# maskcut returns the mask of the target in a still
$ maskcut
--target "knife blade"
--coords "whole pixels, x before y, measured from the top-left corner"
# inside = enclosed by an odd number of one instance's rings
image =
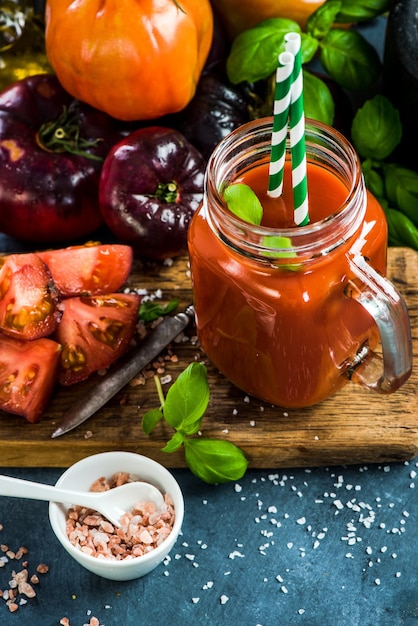
[[[104,377],[88,392],[79,399],[63,416],[56,429],[52,434],[50,438],[56,438],[72,430],[84,422],[103,406],[163,350],[181,331],[185,329],[194,316],[194,310],[193,305],[189,305],[185,311],[164,319],[158,326],[143,339],[138,347],[122,361],[116,365],[115,369]]]

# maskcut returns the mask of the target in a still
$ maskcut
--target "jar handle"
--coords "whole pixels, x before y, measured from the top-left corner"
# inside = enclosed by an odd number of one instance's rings
[[[349,366],[348,371],[351,379],[378,393],[387,394],[395,391],[406,382],[412,372],[412,344],[410,323],[407,308],[404,300],[393,284],[372,268],[360,254],[349,255],[349,263],[354,276],[361,281],[349,281],[348,295],[361,304],[374,320],[379,330],[382,349],[382,357],[372,351],[369,347],[365,346],[358,353],[354,361]]]

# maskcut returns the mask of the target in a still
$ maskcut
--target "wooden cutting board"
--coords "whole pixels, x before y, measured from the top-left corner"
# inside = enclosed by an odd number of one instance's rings
[[[202,427],[203,436],[229,439],[244,450],[252,468],[272,468],[385,462],[409,460],[418,454],[418,412],[417,389],[418,376],[416,368],[403,388],[391,396],[374,395],[352,383],[332,398],[317,406],[301,410],[284,410],[247,397],[224,378],[205,360],[211,392],[211,399]],[[86,389],[90,388],[98,379],[93,377],[89,381],[68,389],[58,389],[46,413],[38,424],[29,424],[23,418],[0,412],[0,465],[4,467],[65,467],[90,454],[117,449],[145,454],[170,467],[186,467],[181,450],[171,455],[160,451],[173,432],[162,424],[148,439],[141,430],[141,418],[145,410],[158,407],[159,403],[152,377],[144,383],[127,387],[94,416],[73,431],[56,439],[50,437],[62,415]],[[161,289],[163,301],[178,297],[182,308],[192,301],[189,266],[187,258],[179,258],[171,266],[165,265],[146,268],[137,263],[129,283],[133,286],[146,287],[151,293]],[[418,356],[418,254],[410,249],[390,248],[388,258],[388,274],[406,299],[411,319],[415,363]],[[171,376],[173,380],[193,359],[205,359],[195,338],[195,330],[192,325],[186,332],[184,342],[173,345],[172,353],[178,357],[178,362],[163,360],[164,376]],[[169,356],[165,350],[161,356]]]

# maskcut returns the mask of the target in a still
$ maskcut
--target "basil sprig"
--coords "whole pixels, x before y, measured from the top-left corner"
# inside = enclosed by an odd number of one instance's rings
[[[154,300],[146,300],[141,302],[139,312],[139,319],[146,323],[154,321],[160,317],[167,315],[176,309],[180,301],[176,298],[174,298],[164,305]]]
[[[352,141],[356,150],[362,159],[362,168],[367,188],[377,197],[385,212],[388,224],[388,239],[389,245],[397,246],[404,245],[418,251],[418,172],[388,161],[388,159],[399,144],[402,137],[402,126],[399,113],[393,106],[388,99],[381,95],[377,95],[359,108],[354,117],[351,130]]]
[[[309,80],[306,66],[316,55],[327,74],[340,86],[353,92],[364,91],[372,87],[380,76],[382,65],[377,51],[357,30],[336,28],[336,23],[349,23],[367,20],[382,14],[387,10],[390,0],[327,0],[308,19],[305,32],[301,31],[300,26],[292,20],[281,18],[270,18],[239,34],[233,41],[227,63],[227,72],[229,80],[235,84],[246,82],[252,84],[265,80],[274,75],[277,65],[277,57],[285,48],[285,35],[289,32],[298,32],[301,36],[302,62],[305,66],[304,79],[305,86]],[[334,107],[331,93],[326,83],[318,77],[314,89],[305,89],[304,98],[305,116],[333,125]]]
[[[175,431],[171,438],[161,450],[170,454],[183,446],[186,462],[192,472],[204,481],[211,484],[222,483],[240,479],[245,473],[248,465],[248,461],[241,449],[230,441],[199,437],[195,436],[200,429],[203,417],[208,405],[210,394],[206,367],[201,363],[193,362],[179,375],[177,379],[170,387],[165,398],[163,394],[159,377],[155,378],[161,404],[161,408],[149,410],[143,417],[142,422],[143,431],[148,435],[163,418]]]

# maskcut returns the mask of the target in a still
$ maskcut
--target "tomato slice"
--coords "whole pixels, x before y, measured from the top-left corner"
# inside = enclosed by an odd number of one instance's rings
[[[127,350],[135,332],[138,318],[140,298],[137,294],[114,293],[105,295],[93,296],[84,296],[68,298],[63,301],[64,310],[62,319],[56,331],[55,338],[62,346],[58,376],[59,382],[64,385],[71,385],[87,378],[91,373],[108,367]]]
[[[118,291],[126,281],[130,273],[133,259],[133,252],[131,246],[119,244],[104,244],[90,243],[83,246],[75,246],[53,250],[48,250],[37,253],[49,268],[57,288],[62,296],[75,296],[83,294],[90,295],[98,295],[112,293]]]
[[[59,362],[60,345],[51,339],[43,338],[29,341],[14,339],[0,333],[0,408],[4,411],[23,416],[32,424],[39,420],[49,401],[57,379],[57,370]]]
[[[11,254],[0,258],[0,327],[3,332],[10,336],[23,339],[34,339],[47,336],[53,332],[57,326],[61,316],[58,293],[52,282],[50,273],[46,265],[36,254],[30,253],[23,254]]]

